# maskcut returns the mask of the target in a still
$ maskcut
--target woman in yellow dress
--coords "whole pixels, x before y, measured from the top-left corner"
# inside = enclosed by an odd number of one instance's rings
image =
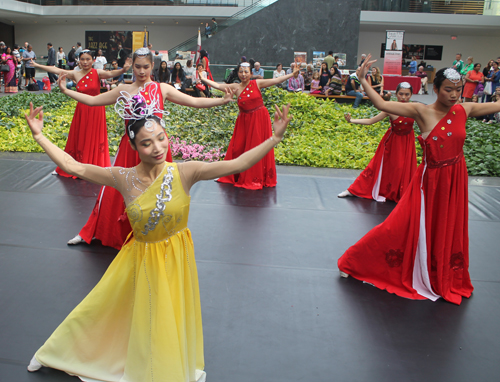
[[[91,182],[116,188],[123,196],[133,231],[100,281],[84,300],[74,309],[36,353],[28,367],[28,371],[36,371],[43,366],[54,368],[79,377],[83,381],[135,382],[158,381],[181,382],[205,381],[202,325],[197,272],[191,235],[187,226],[190,200],[189,191],[196,182],[242,172],[261,160],[282,138],[289,120],[289,104],[281,110],[277,107],[274,122],[274,135],[256,147],[233,160],[209,163],[200,162],[170,163],[165,161],[169,143],[160,119],[152,114],[148,107],[132,100],[129,108],[136,117],[127,130],[133,149],[137,151],[141,161],[135,168],[112,167],[104,168],[78,162],[42,135],[43,117],[42,107],[30,108],[30,114],[26,118],[34,138],[57,165],[68,173]]]

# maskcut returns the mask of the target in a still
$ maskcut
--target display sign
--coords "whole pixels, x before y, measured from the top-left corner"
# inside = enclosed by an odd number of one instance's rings
[[[307,64],[307,52],[294,52],[294,62],[301,64],[299,65],[306,64]]]
[[[110,63],[113,59],[117,59],[119,49],[118,46],[121,45],[126,55],[129,55],[132,51],[132,45],[133,31],[85,31],[85,49],[89,49],[97,52],[98,49],[101,49],[106,60]]]
[[[392,75],[402,75],[402,65],[404,44],[403,43],[404,35],[404,31],[399,31],[387,30],[386,35],[384,67],[383,72],[385,76],[387,74]]]
[[[142,47],[147,47],[148,45],[148,32],[144,31],[140,32],[133,32],[133,40],[132,49],[134,52],[138,49]]]
[[[424,59],[427,60],[442,60],[442,56],[443,46],[430,45],[426,45],[425,47],[424,54]]]
[[[386,32],[386,50],[397,51],[399,51],[403,49],[403,45],[404,31],[393,31],[389,30],[387,31]]]
[[[408,45],[404,45],[403,50],[403,59],[409,59],[411,60],[413,56],[415,56],[417,60],[423,60],[424,58],[424,45],[420,45],[410,44]]]
[[[320,68],[323,61],[325,57],[325,52],[323,51],[313,51],[313,66],[316,68]]]

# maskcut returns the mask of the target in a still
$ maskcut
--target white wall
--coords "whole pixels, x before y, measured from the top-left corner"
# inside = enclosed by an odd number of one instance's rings
[[[26,41],[32,44],[34,52],[39,56],[47,54],[47,43],[51,42],[56,49],[61,45],[67,54],[72,46],[79,42],[85,45],[85,31],[121,31],[125,30],[138,31],[144,31],[144,24],[138,25],[124,23],[122,24],[100,24],[90,25],[69,23],[70,25],[66,24],[40,25],[15,25],[15,40],[20,46]],[[150,42],[155,50],[167,50],[180,43],[197,34],[198,30],[198,25],[193,23],[193,26],[159,26],[149,25],[147,29],[150,33]]]
[[[404,40],[404,44],[437,45],[443,46],[442,61],[423,60],[429,65],[433,65],[438,70],[444,67],[451,66],[455,58],[456,53],[462,53],[462,58],[465,62],[468,56],[472,56],[475,63],[479,62],[483,67],[491,59],[495,59],[500,56],[500,47],[498,43],[498,38],[494,36],[464,36],[458,35],[457,40],[452,40],[449,34],[444,35],[405,33]],[[377,59],[376,65],[383,71],[384,59],[380,57],[381,44],[385,42],[385,32],[360,32],[358,48],[358,58],[364,53],[371,53]]]

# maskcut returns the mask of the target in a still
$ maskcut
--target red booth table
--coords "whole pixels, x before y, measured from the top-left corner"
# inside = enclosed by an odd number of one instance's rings
[[[407,82],[411,85],[413,90],[413,94],[417,94],[421,88],[421,78],[414,76],[401,76],[387,75],[383,75],[384,81],[384,90],[395,91],[399,83],[403,82]]]

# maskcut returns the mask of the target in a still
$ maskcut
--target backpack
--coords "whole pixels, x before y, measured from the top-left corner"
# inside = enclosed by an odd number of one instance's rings
[[[27,90],[30,91],[38,91],[40,90],[37,82],[36,81],[32,82],[31,83],[31,79],[30,82],[27,87]]]

